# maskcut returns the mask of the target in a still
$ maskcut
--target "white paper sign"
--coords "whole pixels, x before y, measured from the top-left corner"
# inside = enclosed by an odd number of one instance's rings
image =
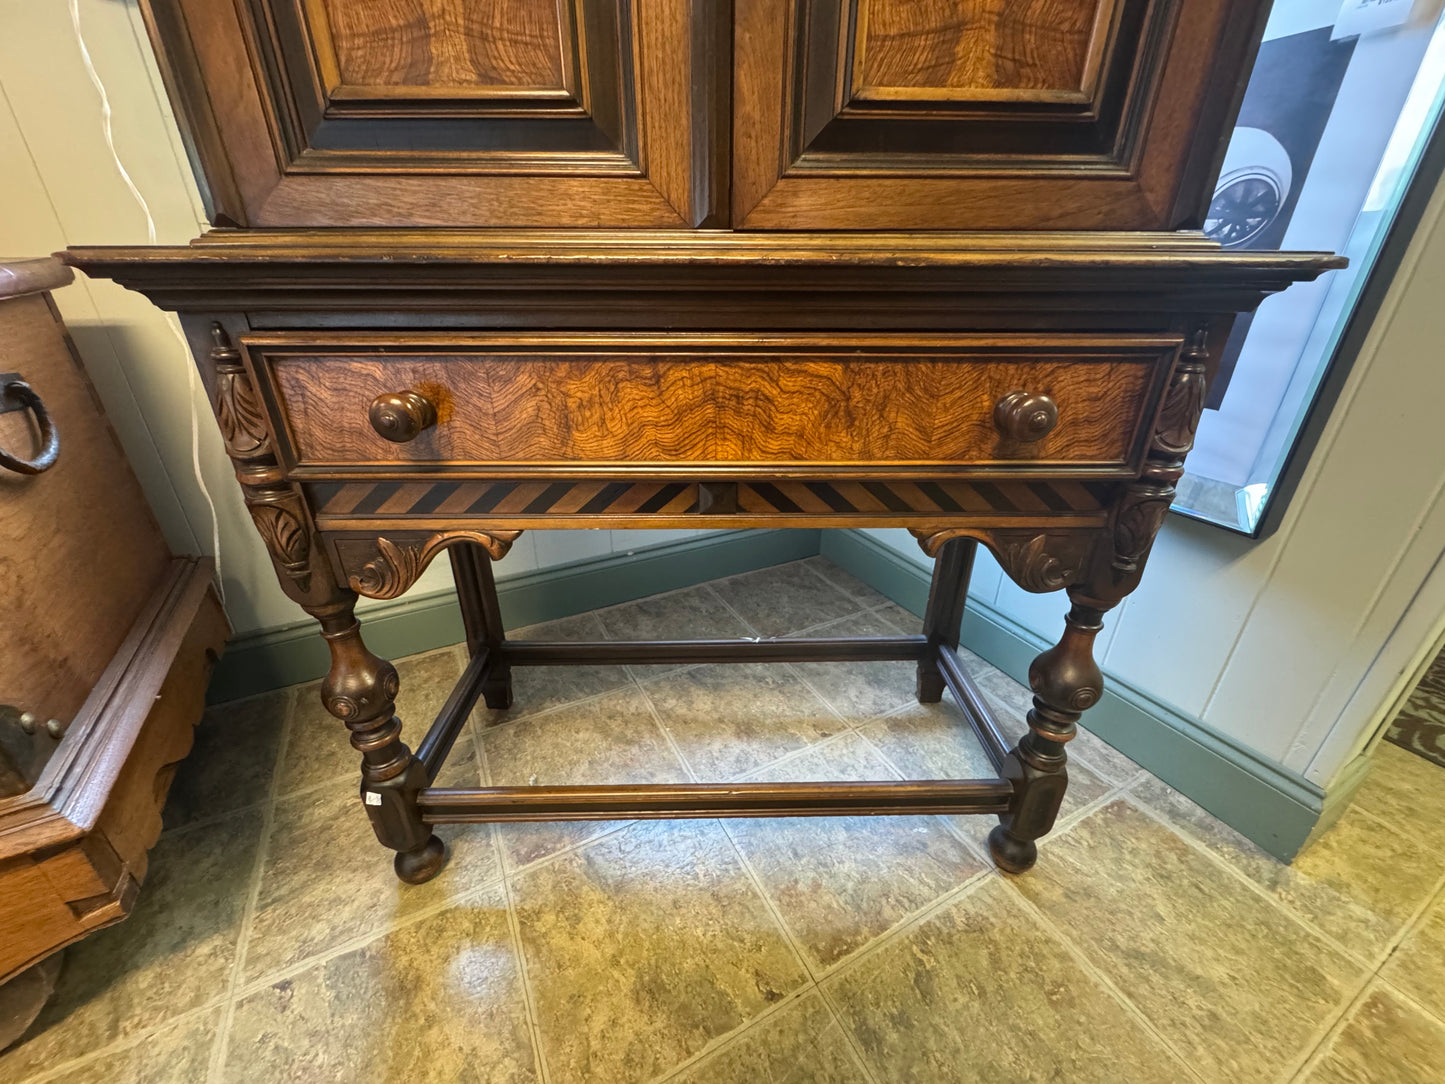
[[[1398,27],[1407,21],[1417,0],[1344,0],[1331,36],[1333,40],[1354,36],[1371,34]]]

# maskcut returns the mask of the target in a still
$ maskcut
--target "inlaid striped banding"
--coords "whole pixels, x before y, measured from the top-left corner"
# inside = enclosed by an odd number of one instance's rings
[[[371,482],[311,483],[306,488],[318,516],[366,520],[485,517],[489,521],[545,516],[596,517],[674,517],[699,513],[699,486],[695,483],[600,481],[527,482],[523,481],[381,481]],[[820,516],[977,515],[1030,516],[1098,513],[1106,507],[1116,484],[1107,482],[1039,481],[963,481],[959,480],[871,481],[789,481],[737,483],[738,514]]]

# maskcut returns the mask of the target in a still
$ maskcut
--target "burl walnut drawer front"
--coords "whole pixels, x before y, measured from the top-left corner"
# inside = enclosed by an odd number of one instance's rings
[[[652,474],[720,477],[757,472],[778,476],[864,476],[880,474],[1039,473],[1108,477],[1136,474],[1144,452],[1143,433],[1180,342],[1169,336],[783,336],[447,336],[332,334],[275,333],[242,340],[269,407],[287,465],[299,476],[440,474],[518,477],[645,470]]]

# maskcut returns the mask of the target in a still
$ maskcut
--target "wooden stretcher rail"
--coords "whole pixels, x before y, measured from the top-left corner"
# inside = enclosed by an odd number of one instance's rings
[[[939,645],[937,658],[940,670],[949,689],[971,723],[990,761],[996,769],[1001,771],[1011,744],[1000,728],[993,712],[988,706],[976,685],[968,675],[955,651],[947,645]]]
[[[778,783],[502,787],[475,789],[425,789],[417,797],[423,821],[433,824],[479,822],[793,816],[827,816],[976,813],[1006,813],[1014,790],[1006,780],[987,779],[916,782]]]
[[[497,660],[489,650],[484,648],[474,655],[414,754],[426,770],[428,782],[433,780],[444,762],[481,692],[483,683]]]
[[[500,650],[503,660],[509,665],[580,665],[610,663],[678,664],[735,662],[764,663],[818,661],[843,662],[880,661],[917,661],[929,651],[928,640],[922,636],[858,637],[800,639],[556,642],[507,640]]]

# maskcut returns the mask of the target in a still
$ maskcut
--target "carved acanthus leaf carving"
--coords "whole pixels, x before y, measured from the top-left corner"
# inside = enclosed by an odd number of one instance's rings
[[[1174,458],[1182,458],[1191,450],[1204,406],[1206,391],[1207,330],[1200,327],[1183,353],[1176,367],[1157,420],[1152,449],[1155,453]]]
[[[232,344],[224,328],[218,322],[211,326],[212,345],[209,354],[216,373],[213,406],[227,452],[234,459],[253,459],[270,453],[270,444],[265,418],[255,389],[241,362],[241,354]]]
[[[425,566],[422,560],[422,547],[397,543],[385,537],[377,539],[377,557],[366,563],[358,573],[350,577],[350,584],[357,593],[374,598],[387,599],[399,597],[421,574]]]
[[[278,503],[254,503],[250,508],[252,518],[270,553],[302,591],[308,590],[310,581],[310,541],[308,532],[300,516],[294,511]]]
[[[1058,590],[1078,581],[1088,556],[1088,539],[1072,536],[1055,536],[1042,533],[1022,537],[1000,531],[993,548],[1001,566],[1018,585],[1027,591],[1041,593]]]
[[[233,457],[251,458],[269,451],[269,440],[263,413],[249,377],[245,373],[220,372],[217,377],[214,407],[227,453]]]
[[[400,596],[413,585],[435,556],[448,546],[459,542],[468,541],[481,544],[495,561],[504,557],[515,540],[522,532],[518,530],[499,530],[491,531],[459,530],[436,533],[425,538],[396,541],[383,537],[376,539],[377,555],[348,578],[351,588],[359,594],[375,599],[392,599]]]
[[[1116,570],[1126,573],[1135,572],[1147,555],[1168,511],[1174,496],[1174,487],[1170,485],[1135,484],[1130,486],[1122,499],[1116,515],[1113,536],[1114,554],[1112,565]]]

